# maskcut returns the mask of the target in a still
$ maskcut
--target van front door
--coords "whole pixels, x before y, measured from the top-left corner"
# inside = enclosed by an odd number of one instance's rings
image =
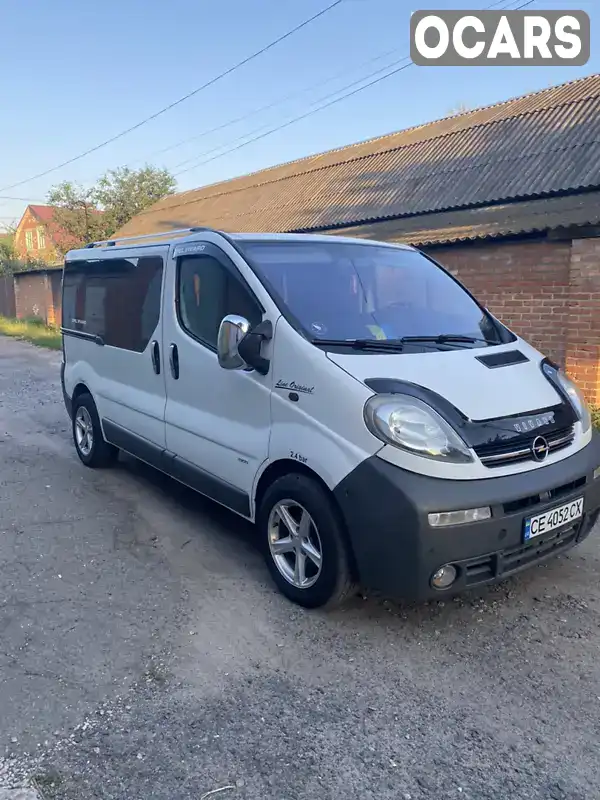
[[[167,401],[165,415],[167,448],[174,460],[169,470],[180,480],[219,502],[246,516],[250,515],[252,486],[260,465],[267,457],[269,444],[271,375],[263,376],[255,372],[223,370],[219,365],[216,352],[217,335],[221,319],[229,313],[246,317],[253,326],[262,320],[263,309],[226,253],[214,243],[203,243],[194,248],[199,252],[169,261],[168,282],[164,297],[164,344],[167,351]]]

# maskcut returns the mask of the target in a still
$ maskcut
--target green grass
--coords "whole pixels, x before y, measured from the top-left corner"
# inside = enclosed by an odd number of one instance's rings
[[[592,419],[593,426],[598,430],[600,430],[600,406],[591,405],[590,408]]]
[[[19,339],[28,341],[35,345],[52,349],[61,349],[62,345],[61,332],[54,328],[48,327],[42,320],[36,319],[18,320],[0,317],[0,335],[10,336]]]

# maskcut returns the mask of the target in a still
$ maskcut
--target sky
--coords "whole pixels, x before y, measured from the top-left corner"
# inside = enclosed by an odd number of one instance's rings
[[[178,172],[178,190],[193,188],[447,116],[460,106],[476,108],[600,71],[600,3],[596,0],[534,0],[529,9],[586,9],[592,20],[592,56],[584,67],[410,67],[338,103],[248,145],[238,146],[340,95],[390,70],[409,52],[409,21],[412,10],[449,8],[482,9],[492,0],[345,0],[340,5],[272,49],[148,124],[70,165],[0,194],[0,227],[19,219],[28,202],[44,202],[50,188],[65,179],[89,186],[108,169],[150,163]],[[25,180],[103,142],[193,90],[330,4],[331,0],[108,0],[96,3],[71,0],[0,0],[3,39],[0,51],[0,188]],[[225,123],[274,104],[231,126]],[[177,147],[171,146],[194,136],[194,140]]]

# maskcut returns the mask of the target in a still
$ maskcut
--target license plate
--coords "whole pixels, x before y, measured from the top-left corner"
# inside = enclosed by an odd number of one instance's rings
[[[526,519],[524,527],[524,539],[526,541],[558,528],[569,524],[583,515],[583,510],[584,498],[578,498],[562,506],[550,510],[542,514]]]

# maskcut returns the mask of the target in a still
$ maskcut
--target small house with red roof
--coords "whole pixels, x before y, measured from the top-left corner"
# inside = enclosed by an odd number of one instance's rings
[[[42,260],[50,265],[60,264],[62,260],[62,254],[71,247],[77,245],[76,240],[55,221],[55,208],[47,205],[28,205],[16,229],[14,241],[19,256],[23,259],[31,259]]]

